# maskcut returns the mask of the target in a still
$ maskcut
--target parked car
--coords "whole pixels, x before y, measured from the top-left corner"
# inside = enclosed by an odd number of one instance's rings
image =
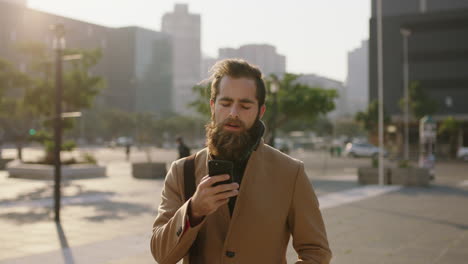
[[[130,137],[119,137],[115,140],[113,140],[107,145],[110,147],[120,147],[129,145],[133,145],[133,139]]]
[[[345,149],[344,154],[345,156],[354,157],[372,157],[377,156],[379,152],[379,148],[369,143],[347,143]],[[385,155],[386,157],[387,153],[384,149],[384,157]]]
[[[288,140],[281,138],[275,138],[275,148],[286,154],[290,154],[289,153],[291,149],[291,142]]]
[[[460,147],[458,150],[457,154],[457,158],[462,159],[466,161],[468,161],[468,147]]]

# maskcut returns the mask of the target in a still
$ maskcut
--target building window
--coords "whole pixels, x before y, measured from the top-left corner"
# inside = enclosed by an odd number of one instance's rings
[[[107,43],[106,39],[101,39],[101,49],[105,49],[107,47]]]
[[[44,42],[46,47],[50,47],[51,45],[49,36],[47,36],[44,38]]]
[[[22,61],[19,65],[19,69],[22,73],[26,73],[27,68],[25,63],[23,62]]]
[[[448,108],[452,107],[453,105],[453,100],[451,96],[446,96],[445,99],[445,103]]]
[[[10,39],[13,43],[14,42],[17,40],[17,36],[16,31],[14,31],[14,30],[10,32]]]

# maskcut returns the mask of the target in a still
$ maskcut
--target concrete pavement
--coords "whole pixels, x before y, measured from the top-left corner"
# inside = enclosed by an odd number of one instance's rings
[[[129,162],[125,162],[124,151],[104,149],[87,149],[96,154],[100,163],[108,165],[108,177],[104,178],[76,180],[65,183],[63,189],[64,194],[61,226],[53,223],[52,182],[7,178],[6,172],[0,170],[0,228],[2,232],[0,246],[0,263],[154,263],[149,252],[149,240],[163,182],[159,180],[139,180],[131,178]],[[444,163],[436,168],[436,181],[428,188],[380,188],[359,186],[354,175],[356,166],[368,163],[365,159],[328,158],[324,153],[292,153],[297,157],[303,159],[321,204],[331,246],[334,254],[333,263],[465,263],[468,258],[468,186],[461,184],[468,179],[468,163]],[[175,151],[155,150],[155,156],[168,162],[176,157]],[[295,253],[291,247],[288,251],[288,263],[294,263]],[[144,159],[144,152],[134,151],[132,160]],[[32,156],[38,154],[33,151],[24,151]],[[12,154],[5,150],[4,155]]]

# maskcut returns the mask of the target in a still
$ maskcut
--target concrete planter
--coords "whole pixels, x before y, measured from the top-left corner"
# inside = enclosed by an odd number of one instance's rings
[[[54,166],[50,165],[34,164],[26,164],[16,160],[8,164],[7,169],[9,173],[9,177],[14,178],[38,179],[43,180],[54,180]],[[106,176],[106,167],[96,165],[92,164],[77,164],[75,165],[62,165],[61,171],[61,175],[63,180],[74,179],[93,178]]]
[[[167,172],[166,167],[166,163],[157,162],[154,162],[150,163],[133,163],[132,166],[132,174],[134,178],[149,179],[165,179],[166,174]]]
[[[358,168],[358,180],[359,184],[379,184],[378,173],[378,168],[368,167],[360,167],[362,168]],[[391,184],[390,179],[390,169],[388,168],[384,168],[384,184]]]
[[[431,179],[431,176],[428,169],[422,168],[392,168],[391,171],[392,184],[400,185],[413,186],[428,186]]]
[[[0,158],[0,170],[4,170],[6,168],[6,164],[14,159],[6,159]]]
[[[384,175],[384,184],[389,185],[421,186],[428,186],[431,179],[431,176],[428,169],[420,168],[385,168]],[[358,182],[361,184],[378,184],[378,168],[364,167],[358,169]]]

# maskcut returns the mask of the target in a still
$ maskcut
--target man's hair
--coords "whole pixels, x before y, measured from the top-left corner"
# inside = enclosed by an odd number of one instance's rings
[[[218,61],[211,69],[212,74],[210,78],[211,82],[211,95],[210,99],[215,101],[219,93],[220,84],[221,80],[224,76],[229,76],[233,78],[245,78],[254,80],[256,84],[256,97],[258,101],[259,108],[265,103],[265,99],[266,93],[265,85],[262,79],[262,74],[258,67],[250,64],[246,61],[241,59],[223,59],[225,60]]]

